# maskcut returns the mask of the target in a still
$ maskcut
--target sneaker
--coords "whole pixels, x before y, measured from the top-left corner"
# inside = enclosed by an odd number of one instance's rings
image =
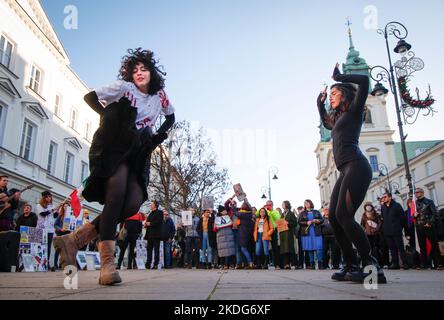
[[[331,277],[332,280],[341,281],[350,281],[350,277],[351,273],[358,271],[360,271],[359,270],[358,266],[354,265],[344,266],[339,272],[335,272]]]

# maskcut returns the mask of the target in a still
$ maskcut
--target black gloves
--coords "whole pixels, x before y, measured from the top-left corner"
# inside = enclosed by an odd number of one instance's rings
[[[160,132],[159,134],[159,132],[155,134],[152,137],[153,144],[157,146],[158,145],[159,145],[168,138],[168,137],[167,133]]]

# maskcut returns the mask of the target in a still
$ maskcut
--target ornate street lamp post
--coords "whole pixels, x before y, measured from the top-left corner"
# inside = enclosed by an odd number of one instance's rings
[[[402,112],[405,124],[413,124],[417,119],[421,111],[426,116],[435,112],[432,107],[434,100],[431,95],[430,87],[425,100],[420,100],[418,89],[416,90],[418,99],[413,99],[408,92],[407,85],[409,78],[414,72],[424,69],[424,62],[419,58],[410,50],[412,46],[405,41],[408,34],[408,30],[402,23],[392,21],[385,26],[384,30],[380,29],[378,33],[384,36],[386,41],[386,45],[390,69],[380,66],[376,66],[370,69],[370,77],[377,82],[372,93],[373,96],[382,96],[388,93],[388,89],[383,86],[381,82],[388,82],[390,86],[390,90],[394,96],[395,103],[404,164],[409,191],[409,198],[413,197],[413,190],[412,177],[410,171],[405,141],[407,136],[404,135],[403,124],[401,117]],[[393,65],[391,55],[388,39],[389,36],[393,36],[399,40],[394,52],[401,54],[401,59]],[[400,105],[399,98],[402,102],[402,110]],[[398,98],[398,86],[400,95]],[[395,67],[396,69],[396,78],[395,75]]]

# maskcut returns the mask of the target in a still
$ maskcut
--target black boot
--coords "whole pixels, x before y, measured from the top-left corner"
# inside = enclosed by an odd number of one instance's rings
[[[256,269],[262,269],[263,261],[263,255],[260,255],[256,256]]]
[[[379,265],[377,261],[374,257],[370,256],[368,260],[366,262],[364,259],[362,265],[364,266],[363,268],[351,273],[349,277],[350,281],[357,283],[364,283],[364,280],[370,275],[371,271],[369,272],[364,272],[365,266],[373,266],[376,268],[377,272],[377,278],[378,284],[385,284],[388,282],[387,281],[382,268]]]
[[[263,264],[262,269],[267,270],[268,270],[269,259],[269,255],[265,255],[265,258]]]
[[[337,272],[333,273],[332,277],[331,278],[332,280],[341,281],[349,281],[351,273],[356,272],[360,270],[355,260],[352,262],[345,262],[342,268]]]

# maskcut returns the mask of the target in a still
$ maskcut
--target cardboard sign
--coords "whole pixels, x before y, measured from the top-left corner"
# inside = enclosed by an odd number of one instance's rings
[[[208,196],[203,198],[203,210],[211,209],[212,211],[214,208],[214,197],[212,196]]]
[[[81,270],[84,270],[87,265],[86,254],[84,251],[78,251],[77,254],[76,259],[79,266]]]
[[[192,226],[192,212],[190,211],[183,211],[181,212],[182,222],[184,226]]]
[[[85,257],[86,263],[86,267],[88,271],[94,271],[96,270],[95,263],[95,259],[94,255],[88,254],[86,254]]]
[[[285,219],[281,219],[276,221],[276,226],[278,230],[279,233],[286,231],[288,231],[289,230],[287,222]]]
[[[24,265],[24,271],[27,272],[34,272],[33,256],[30,254],[22,254],[21,256],[23,267]]]
[[[141,259],[144,260],[144,264],[146,262],[147,256],[147,249],[146,251],[147,245],[147,241],[145,240],[137,240],[136,243],[136,257]]]
[[[221,228],[228,227],[233,225],[233,223],[230,217],[231,216],[226,215],[224,216],[219,216],[215,218],[215,223],[216,227],[220,229]]]
[[[146,270],[145,265],[145,260],[142,258],[138,258],[134,259],[136,260],[137,269],[140,270]]]
[[[246,196],[246,195],[243,190],[241,185],[240,183],[235,185],[234,184],[233,188],[236,196],[238,200],[239,201],[241,202],[245,200]]]

